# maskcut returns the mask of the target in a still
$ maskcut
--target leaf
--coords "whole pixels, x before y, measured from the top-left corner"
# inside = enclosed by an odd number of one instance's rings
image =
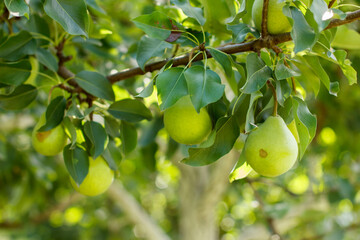
[[[152,119],[152,115],[150,111],[141,101],[133,99],[124,99],[114,103],[109,107],[108,112],[115,117],[122,120],[130,122],[137,122],[146,119],[146,120],[150,120]]]
[[[89,158],[85,150],[84,150],[78,146],[77,145],[74,149],[70,149],[70,144],[64,147],[63,154],[65,165],[70,175],[77,184],[80,185],[83,181],[87,175],[89,170]]]
[[[250,53],[247,57],[246,63],[247,73],[247,81],[245,85],[244,85],[242,89],[243,93],[245,93],[249,94],[255,92],[259,90],[265,85],[267,80],[271,78],[272,78],[272,72],[270,68],[266,65],[265,64],[260,57],[258,57],[256,53]]]
[[[36,43],[32,36],[29,32],[25,31],[21,31],[21,32],[11,36],[5,41],[0,45],[0,58],[4,58],[5,60],[12,61],[16,61],[23,57],[27,55],[33,55],[35,52],[36,47]]]
[[[188,91],[185,77],[184,76],[184,68],[177,67],[171,68],[158,75],[156,81],[156,85],[158,92],[158,97],[160,105],[160,109],[163,111],[168,108],[175,104],[180,98],[187,95]]]
[[[21,85],[17,87],[16,87],[14,91],[7,95],[0,95],[0,108],[2,108],[8,110],[17,110],[22,109],[26,107],[35,100],[38,92],[36,88],[36,87],[29,85]]]
[[[232,33],[233,42],[236,43],[241,43],[245,40],[246,36],[250,33],[256,37],[257,39],[259,36],[259,35],[257,31],[251,28],[246,24],[242,23],[238,23],[240,24],[232,25],[227,25],[227,29],[231,31]]]
[[[346,59],[346,55],[347,55],[346,51],[342,50],[336,50],[334,53],[341,69],[343,73],[348,79],[350,85],[358,83],[357,82],[357,73],[355,69],[351,66],[351,64],[350,60]]]
[[[70,108],[67,110],[66,115],[66,116],[73,117],[77,118],[82,119],[84,118],[84,114],[82,113],[77,105],[76,99],[76,95],[73,95],[72,98],[72,102]]]
[[[330,79],[326,72],[321,65],[318,57],[314,56],[304,56],[305,61],[306,60],[313,70],[314,73],[318,76],[321,81],[325,86],[330,93]]]
[[[136,148],[137,142],[137,132],[135,126],[132,124],[122,121],[120,127],[120,131],[121,147],[124,154],[125,155],[129,154],[132,151]]]
[[[252,170],[252,168],[246,162],[245,153],[244,155],[243,150],[236,165],[233,169],[229,176],[229,179],[230,183],[236,180],[242,179],[246,177]]]
[[[110,81],[102,75],[96,72],[84,71],[79,72],[81,73],[76,74],[75,79],[75,80],[79,85],[82,88],[87,92],[97,97],[108,100],[113,101],[115,100],[115,97]]]
[[[292,6],[290,7],[286,7],[285,5],[284,10],[285,8],[285,14],[289,17],[291,18],[291,22],[293,23],[292,31],[291,32],[291,36],[294,41],[295,45],[294,52],[297,53],[306,49],[311,49],[313,45],[316,41],[316,35],[314,31],[309,25],[300,10]]]
[[[146,123],[146,125],[142,128],[140,137],[138,143],[139,146],[142,147],[146,146],[155,141],[155,139],[158,133],[162,128],[163,130],[164,125],[163,121],[162,116],[155,116],[150,122]]]
[[[205,24],[206,20],[203,15],[203,12],[201,8],[191,6],[188,0],[173,0],[172,2],[176,5],[181,8],[184,13],[189,17],[194,19],[202,26]]]
[[[221,80],[219,76],[214,72],[208,69],[205,70],[203,66],[192,66],[185,71],[184,75],[188,86],[188,90],[190,94],[191,100],[197,112],[199,113],[201,108],[206,106],[211,103],[215,102],[221,98],[224,92],[225,86],[221,84]]]
[[[105,15],[107,13],[97,4],[96,0],[86,0],[86,2],[87,6],[91,8],[99,13],[100,13]]]
[[[104,152],[106,143],[108,139],[108,137],[104,128],[101,124],[93,121],[87,121],[84,125],[84,131],[86,135],[91,142],[91,144],[90,153],[93,159],[97,158]]]
[[[84,0],[46,0],[44,4],[44,9],[47,15],[53,19],[57,22],[63,27],[65,31],[72,35],[83,35],[88,37],[89,18],[88,17],[86,5]]]
[[[67,129],[70,134],[71,139],[71,143],[69,148],[72,150],[75,149],[77,140],[77,134],[76,129],[73,123],[72,122],[69,117],[65,117],[63,120],[64,125],[66,129]]]
[[[105,160],[108,164],[111,169],[115,171],[118,169],[117,164],[118,163],[119,163],[122,158],[121,153],[119,149],[115,144],[114,141],[109,141],[109,143],[102,156],[103,156]]]
[[[140,41],[138,45],[136,59],[140,68],[145,71],[145,65],[148,60],[154,57],[160,57],[164,55],[165,49],[170,48],[173,46],[171,44],[164,41],[159,41],[158,39],[150,38],[147,36],[143,36]]]
[[[246,116],[245,129],[246,132],[248,132],[252,131],[255,127],[255,118],[254,114],[256,106],[256,101],[264,95],[259,91],[258,91],[251,94],[249,106]]]
[[[171,20],[164,14],[160,12],[156,11],[153,12],[153,13],[145,15],[140,16],[134,19],[133,20],[133,21],[137,27],[144,31],[149,37],[161,40],[165,40],[170,36],[172,28]]]
[[[275,70],[275,75],[277,80],[281,80],[296,76],[300,76],[301,74],[292,69],[287,67],[284,63],[283,60],[279,60],[277,64]]]
[[[11,14],[11,17],[15,16],[13,15],[20,16],[18,17],[24,16],[29,19],[29,7],[24,0],[6,0],[4,1],[7,8]]]
[[[232,63],[230,59],[229,60],[230,56],[229,55],[223,52],[213,48],[210,48],[208,49],[212,56],[223,68],[227,77],[227,78],[231,78],[233,75]]]
[[[331,10],[329,10],[327,5],[325,1],[323,0],[313,0],[311,5],[310,10],[313,14],[314,19],[316,22],[318,26],[318,27],[317,31],[320,32],[324,30],[328,25],[332,16],[326,17],[326,14],[330,14],[332,13]]]
[[[105,129],[107,133],[107,134],[114,138],[120,137],[120,124],[117,120],[110,116],[106,116],[104,117],[105,123]]]
[[[360,43],[359,45],[360,39],[360,34],[356,31],[352,29],[349,29],[347,26],[343,25],[338,27],[337,26],[337,31],[334,39],[331,45],[334,47],[345,49],[354,50],[360,50]]]
[[[137,97],[146,98],[151,96],[153,92],[154,88],[154,80],[152,79],[144,89],[137,95],[135,96]]]
[[[311,114],[304,101],[297,97],[293,97],[293,107],[294,117],[300,141],[299,146],[299,159],[301,159],[305,153],[306,149],[314,137],[316,132],[316,128],[317,122],[316,117],[312,114]]]
[[[287,81],[276,81],[276,91],[278,103],[282,106],[284,106],[286,100],[290,95],[292,90],[291,89]]]
[[[59,96],[57,97],[51,101],[47,108],[46,113],[46,121],[45,125],[41,127],[38,131],[41,132],[47,131],[52,129],[59,125],[62,121],[64,117],[64,113],[66,108],[66,100],[63,96]]]
[[[38,48],[35,54],[38,61],[48,68],[49,69],[54,72],[57,72],[58,70],[58,64],[56,58],[48,51],[42,48]]]
[[[24,60],[14,63],[0,63],[0,83],[4,83],[4,84],[17,86],[20,85],[28,79],[31,73],[31,69],[32,69],[31,65],[28,60]]]
[[[234,144],[240,133],[239,127],[235,117],[231,116],[232,117],[224,117],[218,120],[216,127],[216,134],[214,143],[212,146],[203,148],[191,148],[187,151],[189,151],[189,157],[182,160],[182,163],[193,166],[202,166],[210,164],[214,162],[226,154],[232,149]]]

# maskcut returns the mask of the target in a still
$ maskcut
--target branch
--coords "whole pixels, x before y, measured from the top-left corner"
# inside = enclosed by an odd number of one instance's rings
[[[282,43],[287,42],[292,40],[290,33],[284,33],[282,34],[274,35],[270,35],[265,39],[261,38],[250,42],[229,45],[217,48],[218,50],[228,54],[233,54],[242,52],[253,51],[257,51],[262,48],[274,48],[275,45]],[[152,63],[145,66],[145,71],[138,67],[133,68],[124,70],[112,75],[109,75],[107,78],[113,83],[120,81],[139,75],[143,75],[148,72],[152,72],[160,69],[168,62],[172,60],[173,62],[172,66],[187,65],[190,57],[186,55],[170,59]],[[332,28],[352,22],[360,18],[360,10],[358,10],[353,12],[347,13],[347,17],[343,20],[337,19],[333,19],[330,23],[326,29]],[[203,60],[204,56],[201,52],[192,62]],[[206,50],[207,58],[212,58],[211,54]]]
[[[266,38],[268,34],[267,24],[268,20],[268,10],[269,0],[263,0],[262,18],[262,22],[261,27],[262,30],[261,35],[262,38]]]
[[[331,8],[336,1],[337,0],[331,0],[328,5],[328,8]]]
[[[108,191],[108,195],[111,200],[120,208],[124,211],[131,221],[141,229],[145,235],[146,238],[150,240],[171,240],[167,235],[154,221],[145,211],[142,207],[132,195],[128,192],[126,190],[120,183],[114,182]]]

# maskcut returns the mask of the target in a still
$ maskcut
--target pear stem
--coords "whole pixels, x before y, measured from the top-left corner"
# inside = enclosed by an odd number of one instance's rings
[[[273,94],[274,100],[273,115],[273,116],[277,116],[278,103],[277,98],[276,90],[274,86],[271,82],[272,81],[268,80],[267,83],[268,86],[271,90]]]

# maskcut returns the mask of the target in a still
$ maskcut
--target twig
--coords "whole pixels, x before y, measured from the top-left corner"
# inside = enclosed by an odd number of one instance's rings
[[[331,0],[328,5],[328,8],[331,8],[336,1],[337,0]]]
[[[262,211],[265,218],[271,231],[272,235],[276,235],[280,238],[278,239],[281,240],[282,238],[280,234],[278,232],[276,228],[274,223],[274,219],[270,216],[267,215],[264,208],[265,207],[265,203],[263,202],[262,198],[258,192],[255,188],[252,183],[253,182],[248,179],[246,179],[246,180],[253,191],[256,199],[259,203],[259,206],[261,210]]]
[[[292,85],[292,89],[293,93],[296,93],[296,87],[295,78],[293,77],[291,77]],[[289,64],[287,62],[285,58],[284,61],[284,65],[289,68],[291,68]]]
[[[268,10],[269,0],[263,0],[262,18],[261,31],[262,29],[261,36],[262,38],[266,38],[268,34],[267,24],[268,20]]]
[[[218,50],[228,54],[233,54],[242,52],[253,51],[255,52],[259,49],[267,47],[268,48],[274,49],[274,45],[286,42],[292,40],[290,33],[282,33],[284,34],[272,35],[268,35],[267,39],[271,39],[266,41],[262,38],[253,41],[244,43],[229,45],[217,48]],[[107,78],[113,83],[120,81],[139,75],[143,75],[148,72],[152,72],[161,69],[170,59],[152,63],[145,66],[145,71],[138,67],[124,70],[112,75],[109,75]],[[347,17],[343,20],[337,19],[332,20],[329,25],[326,29],[332,28],[352,22],[360,18],[360,10],[358,10],[353,12],[347,13]],[[189,62],[188,55],[177,57],[172,59],[173,63],[172,66],[175,67],[181,65],[185,65]],[[203,54],[199,54],[192,62],[203,60],[204,56]],[[212,58],[211,54],[206,50],[207,58]]]

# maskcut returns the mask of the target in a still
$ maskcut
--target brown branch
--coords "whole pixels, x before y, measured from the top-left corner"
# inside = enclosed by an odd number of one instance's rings
[[[337,0],[331,0],[328,5],[328,8],[331,8],[336,1]]]
[[[274,46],[281,43],[287,42],[292,40],[290,33],[282,33],[284,34],[272,35],[268,35],[267,40],[261,39],[262,38],[253,41],[244,43],[228,45],[221,47],[217,48],[218,50],[228,54],[233,54],[243,52],[252,51],[256,52],[262,48],[270,48],[274,49]],[[138,75],[142,75],[148,72],[152,72],[161,69],[170,59],[152,63],[145,66],[145,71],[138,67],[124,70],[112,75],[109,75],[107,78],[113,83],[127,79]],[[332,20],[329,25],[326,29],[332,28],[352,22],[360,18],[360,10],[358,10],[353,12],[347,13],[347,17],[343,20],[337,19]],[[181,65],[185,65],[189,63],[188,55],[172,58],[173,62],[172,66],[175,67]],[[193,62],[202,60],[204,58],[203,54],[199,54],[193,61]],[[211,54],[206,50],[207,58],[212,58]]]
[[[280,234],[278,232],[276,228],[274,223],[274,219],[270,216],[267,215],[264,208],[265,208],[265,204],[262,199],[262,198],[258,192],[253,185],[251,180],[247,179],[246,180],[253,191],[256,199],[259,203],[260,210],[262,211],[265,218],[271,231],[272,235],[277,235],[279,240],[283,239],[282,238]]]
[[[262,30],[261,35],[262,38],[266,38],[268,34],[267,24],[268,20],[268,10],[269,0],[263,0],[262,16],[262,20],[261,29]]]

